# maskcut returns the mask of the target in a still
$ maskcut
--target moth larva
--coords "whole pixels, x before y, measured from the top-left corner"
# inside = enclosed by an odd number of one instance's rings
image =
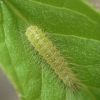
[[[44,60],[46,60],[46,61],[58,76],[63,82],[65,84],[71,89],[73,90],[77,88],[77,81],[75,76],[72,72],[70,68],[68,66],[67,61],[66,63],[63,57],[62,57],[60,53],[53,44],[45,35],[42,31],[41,29],[40,29],[36,26],[30,26],[26,31],[26,35],[28,38],[28,39],[33,47],[35,47],[35,50],[38,51],[39,55],[41,55]]]

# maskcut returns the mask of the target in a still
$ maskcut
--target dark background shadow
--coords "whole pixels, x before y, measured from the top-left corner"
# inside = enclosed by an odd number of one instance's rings
[[[18,100],[17,94],[14,88],[10,82],[1,70],[0,71],[0,100]]]

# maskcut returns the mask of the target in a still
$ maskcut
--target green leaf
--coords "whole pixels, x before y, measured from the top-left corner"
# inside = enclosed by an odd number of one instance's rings
[[[88,4],[85,0],[73,0],[75,1],[71,0],[33,0],[31,1],[36,1],[40,3],[44,3],[44,4],[48,5],[62,9],[67,9],[67,8],[76,12],[83,14],[85,16],[87,16],[91,19],[97,22],[98,24],[100,21],[100,12],[94,9],[93,8],[93,7]]]
[[[60,6],[56,4],[60,2],[60,0],[54,4],[56,5],[52,5],[52,1],[47,3],[42,2],[43,0],[40,2],[30,0],[0,0],[0,63],[1,67],[5,73],[9,78],[14,85],[16,89],[18,92],[20,100],[86,100],[99,100],[100,98],[100,72],[99,74],[100,68],[100,61],[99,57],[100,53],[100,24],[98,23],[100,19],[95,17],[96,16],[100,16],[99,13],[96,12],[90,8],[82,2],[84,6],[83,7],[84,11],[79,10],[81,11],[76,10],[75,7],[74,3],[79,1],[76,0],[71,3],[70,4],[70,8],[74,8],[70,11],[69,7],[63,8]],[[73,71],[80,82],[80,88],[74,93],[73,93],[67,89],[66,88],[67,86],[63,84],[63,83],[49,66],[42,58],[38,53],[38,52],[33,49],[35,48],[31,46],[25,35],[25,30],[31,25],[35,25],[41,28],[46,34],[61,53],[61,54],[65,59],[69,66]],[[94,12],[94,16],[90,16],[88,15],[84,12],[86,10],[92,12],[90,13]],[[81,5],[78,7],[81,8]],[[87,6],[86,8],[84,7]]]

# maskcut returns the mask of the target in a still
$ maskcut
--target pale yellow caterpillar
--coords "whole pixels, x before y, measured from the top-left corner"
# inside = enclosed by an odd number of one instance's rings
[[[51,65],[50,66],[58,76],[63,82],[66,85],[71,89],[74,90],[77,88],[77,81],[75,76],[72,72],[70,68],[68,66],[67,61],[66,63],[64,59],[61,55],[59,51],[59,50],[56,49],[56,48],[51,41],[51,40],[48,39],[43,32],[43,31],[36,26],[30,26],[26,31],[26,35],[28,38],[28,39],[33,47],[34,47],[37,52],[38,50],[39,56],[40,54],[45,61],[46,59],[47,64]]]

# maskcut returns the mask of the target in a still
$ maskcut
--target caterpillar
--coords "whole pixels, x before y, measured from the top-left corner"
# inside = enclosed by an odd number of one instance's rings
[[[39,55],[41,55],[44,60],[45,60],[58,76],[63,82],[68,87],[72,90],[75,90],[77,87],[77,80],[74,74],[68,66],[67,61],[66,63],[64,59],[61,55],[59,51],[59,50],[56,49],[56,46],[54,46],[51,40],[47,38],[41,29],[40,29],[36,26],[30,26],[26,31],[26,35],[31,44],[35,49],[37,52],[38,50]]]

